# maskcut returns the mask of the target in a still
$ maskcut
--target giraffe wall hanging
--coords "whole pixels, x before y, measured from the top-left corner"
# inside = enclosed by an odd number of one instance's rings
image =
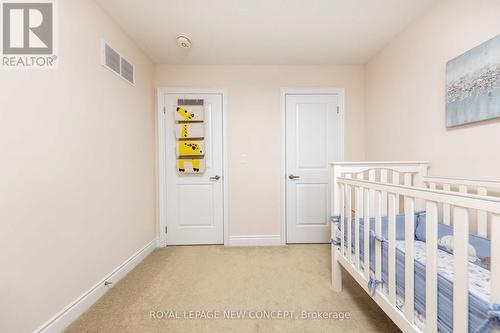
[[[174,117],[176,122],[175,127],[175,133],[177,140],[176,152],[177,156],[177,170],[179,174],[202,174],[205,170],[205,157],[204,134],[204,101],[198,99],[194,100],[184,99],[179,99]]]

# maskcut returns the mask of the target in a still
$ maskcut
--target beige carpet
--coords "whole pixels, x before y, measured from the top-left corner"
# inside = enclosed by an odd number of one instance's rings
[[[68,328],[67,332],[263,332],[398,332],[397,328],[348,274],[344,274],[344,289],[342,293],[334,293],[330,286],[330,245],[293,245],[284,247],[250,247],[194,246],[172,247],[156,250],[111,290],[97,303]],[[224,311],[239,311],[247,319],[224,319]],[[175,315],[180,318],[158,319],[151,318],[151,311],[162,311],[170,316]],[[331,319],[302,319],[302,310],[312,317],[319,310]],[[286,312],[295,319],[255,319],[262,315],[285,316]],[[340,312],[348,312],[352,319],[339,320]],[[220,316],[215,319],[203,318],[209,316]]]

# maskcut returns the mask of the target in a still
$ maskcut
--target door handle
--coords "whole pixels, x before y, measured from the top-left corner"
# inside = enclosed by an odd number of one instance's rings
[[[290,174],[288,177],[290,180],[298,179],[301,177],[299,176],[295,176],[297,175]]]
[[[217,181],[221,178],[219,175],[215,175],[217,176],[210,177],[210,180]]]

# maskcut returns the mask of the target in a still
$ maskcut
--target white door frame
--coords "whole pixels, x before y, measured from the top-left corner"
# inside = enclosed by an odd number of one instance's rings
[[[281,180],[281,190],[280,209],[281,231],[281,244],[286,245],[286,181],[286,95],[292,95],[306,94],[309,95],[338,95],[339,107],[338,138],[340,161],[344,161],[344,120],[345,116],[344,111],[345,88],[339,87],[332,87],[328,88],[282,88],[281,91],[281,174],[280,172]]]
[[[223,189],[223,219],[224,245],[228,245],[228,174],[227,143],[227,125],[228,121],[227,102],[227,89],[223,88],[219,89],[204,88],[176,87],[161,87],[157,89],[157,128],[158,170],[158,200],[159,222],[158,247],[163,247],[167,246],[165,229],[167,225],[166,190],[167,186],[166,163],[166,152],[165,107],[165,102],[164,98],[165,94],[222,94],[223,137],[223,169],[222,173]]]

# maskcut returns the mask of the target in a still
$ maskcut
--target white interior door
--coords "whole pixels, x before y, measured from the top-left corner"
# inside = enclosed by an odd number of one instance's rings
[[[223,212],[224,208],[223,191],[224,187],[223,162],[223,99],[221,94],[165,94],[166,160],[166,169],[167,187],[166,191],[167,225],[167,245],[208,244],[223,244]],[[174,115],[177,108],[179,99],[204,99],[204,150],[206,170],[201,174],[187,174],[178,172],[178,167],[176,157],[176,144]]]
[[[325,243],[330,241],[330,235],[329,214],[330,210],[329,189],[329,162],[340,160],[339,111],[339,96],[335,94],[327,95],[303,95],[287,95],[285,108],[286,126],[286,213],[287,243]]]

